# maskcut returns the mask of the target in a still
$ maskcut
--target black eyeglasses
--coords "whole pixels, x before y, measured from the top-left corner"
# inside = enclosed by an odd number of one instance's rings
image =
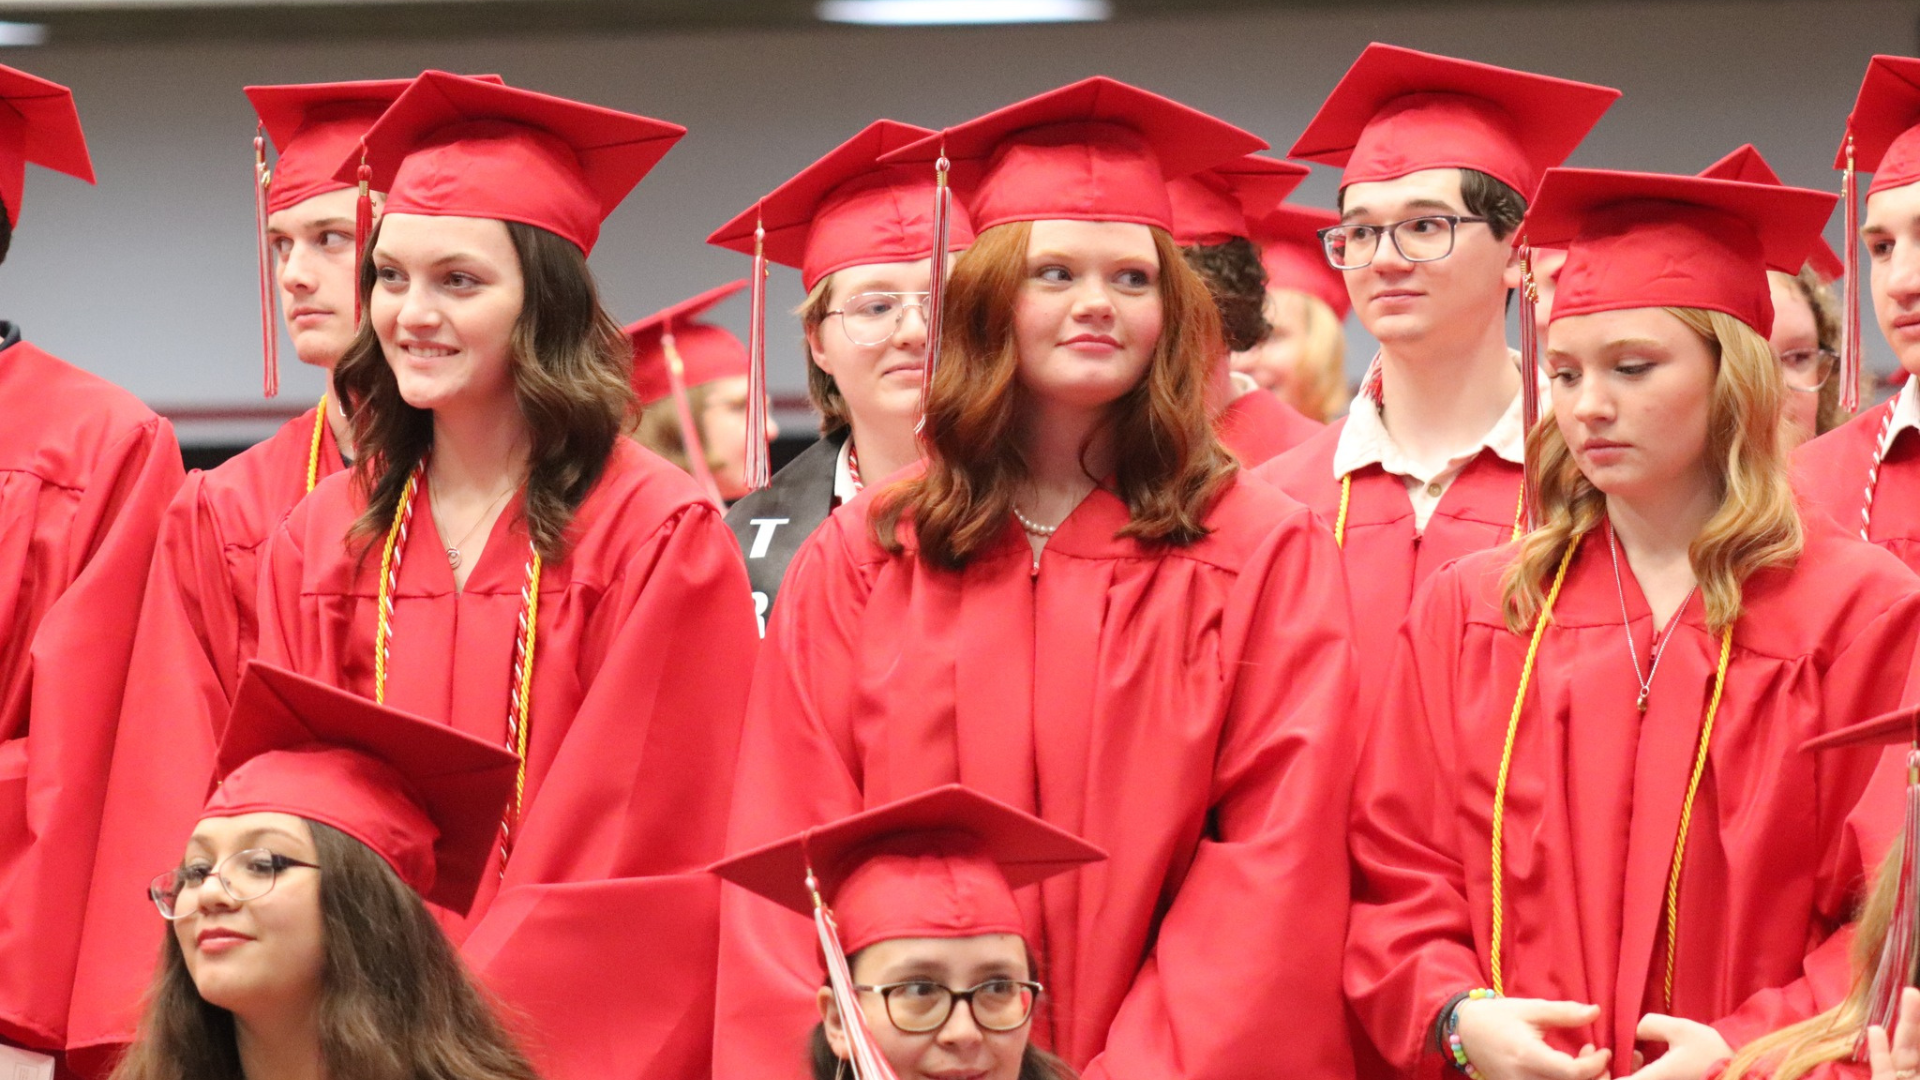
[[[214,865],[200,863],[185,865],[158,875],[149,883],[148,894],[165,920],[177,920],[193,913],[197,906],[194,902],[182,903],[182,898],[190,894],[195,897],[209,878],[213,878],[234,901],[243,903],[263,896],[271,891],[280,873],[293,867],[319,869],[317,865],[273,852],[263,847],[236,852]]]
[[[1487,218],[1452,214],[1422,216],[1380,225],[1346,223],[1317,230],[1329,263],[1337,270],[1357,270],[1369,266],[1378,252],[1382,234],[1386,235],[1402,258],[1410,263],[1431,262],[1447,257],[1453,250],[1457,228],[1460,224],[1489,223]]]
[[[955,990],[931,980],[912,980],[874,986],[856,985],[855,990],[882,994],[890,1021],[898,1030],[908,1033],[925,1033],[939,1030],[948,1020],[956,1001],[967,1001],[976,1025],[985,1031],[1002,1032],[1017,1030],[1029,1022],[1034,1004],[1044,987],[1037,982],[1006,979],[991,979],[965,990]]]

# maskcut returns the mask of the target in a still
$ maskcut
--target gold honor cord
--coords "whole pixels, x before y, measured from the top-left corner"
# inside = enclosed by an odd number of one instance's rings
[[[1489,970],[1493,990],[1505,995],[1502,951],[1504,928],[1504,817],[1506,794],[1520,719],[1538,651],[1569,566],[1581,538],[1577,536],[1570,541],[1535,626],[1523,666],[1506,733],[1496,784],[1491,831],[1491,925],[1489,951]],[[1684,801],[1663,906],[1667,940],[1663,988],[1666,1008],[1672,1008],[1679,924],[1679,888],[1695,799],[1709,759],[1710,743],[1731,659],[1732,627],[1723,632],[1713,690],[1703,723]]]
[[[1337,546],[1344,548],[1344,538],[1349,509],[1352,480],[1351,473],[1341,475],[1341,491],[1334,530],[1334,536]],[[1510,540],[1518,540],[1525,534],[1524,523],[1526,504],[1526,494],[1524,481],[1517,502]]]
[[[531,688],[537,638],[538,591],[543,561],[531,542],[512,668],[506,746],[517,758],[513,806],[501,825],[502,874],[511,849],[512,833],[519,823],[524,799],[531,721]],[[393,599],[419,484],[427,471],[424,458],[415,468],[401,494],[383,550],[376,606],[375,669],[375,702],[384,705],[392,635]]]
[[[308,459],[305,490],[310,494],[318,483],[323,435],[326,425],[327,397],[324,393],[318,403]]]

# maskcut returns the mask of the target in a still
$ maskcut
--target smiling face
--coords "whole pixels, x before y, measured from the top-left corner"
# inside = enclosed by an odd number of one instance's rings
[[[1365,328],[1385,346],[1478,336],[1489,323],[1503,323],[1506,292],[1520,284],[1516,250],[1484,224],[1462,223],[1456,229],[1452,253],[1436,260],[1414,263],[1403,258],[1389,238],[1382,236],[1369,267],[1343,272],[1354,308]],[[1461,195],[1461,171],[1452,167],[1418,171],[1394,180],[1351,184],[1342,193],[1342,224],[1384,225],[1429,215],[1469,215]]]
[[[355,279],[354,240],[356,192],[349,188],[318,195],[269,215],[266,225],[282,316],[294,348],[302,362],[330,370],[352,341],[356,328],[353,321]]]
[[[392,214],[384,217],[372,255],[376,279],[368,304],[368,316],[405,402],[416,409],[497,408],[512,406],[511,333],[523,307],[524,279],[513,240],[503,222],[491,219]]]
[[[929,266],[925,260],[862,265],[835,271],[829,283],[826,309],[836,312],[805,331],[812,362],[833,378],[851,416],[862,429],[889,426],[905,431],[917,422],[926,347],[924,303],[924,295],[929,286]],[[871,340],[884,332],[883,339],[871,344],[857,344],[849,335],[850,328],[856,336]],[[880,328],[869,332],[863,328],[876,324]]]
[[[239,903],[211,876],[175,901],[186,915],[170,923],[189,973],[202,998],[243,1018],[295,1014],[319,1007],[325,972],[324,935],[320,903],[321,871],[292,866],[278,873],[269,892]],[[211,869],[236,852],[261,848],[305,862],[318,862],[310,829],[301,818],[281,813],[254,813],[199,821],[187,847],[183,867]]]
[[[1880,329],[1902,366],[1909,374],[1920,374],[1920,182],[1878,192],[1868,196],[1860,232],[1869,258],[1871,295]]]
[[[1018,379],[1029,395],[1051,407],[1084,410],[1102,409],[1132,390],[1145,376],[1161,334],[1163,309],[1159,285],[1161,268],[1153,234],[1146,225],[1128,223],[1047,220],[1033,222],[1028,242],[1026,276],[1016,297],[1013,322],[1018,356]]]
[[[901,1032],[889,1018],[885,1000],[879,993],[860,993],[864,1021],[899,1080],[1017,1080],[1032,1024],[1007,1032],[986,1031],[975,1024],[971,1008],[956,1001],[946,1023],[936,1031],[920,1033]],[[895,939],[872,944],[853,957],[852,972],[856,984],[875,986],[922,980],[962,991],[995,980],[1031,980],[1025,943],[1017,934],[994,934],[958,939]],[[830,1047],[844,1059],[848,1044],[829,990],[822,990],[819,1002]]]
[[[1712,464],[1708,457],[1709,425],[1718,364],[1713,348],[1703,337],[1664,309],[1643,308],[1566,317],[1552,323],[1544,362],[1551,377],[1551,397],[1555,420],[1580,472],[1604,494],[1631,500],[1711,481]]]

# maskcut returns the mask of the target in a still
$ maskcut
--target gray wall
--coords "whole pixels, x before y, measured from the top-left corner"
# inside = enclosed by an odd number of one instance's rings
[[[1920,0],[1634,0],[1549,7],[1501,4],[1386,8],[1370,13],[1294,10],[1065,27],[882,31],[834,27],[782,32],[681,33],[629,38],[493,40],[341,45],[234,43],[46,47],[0,52],[0,59],[74,87],[101,179],[97,189],[33,168],[13,253],[0,271],[0,316],[20,321],[33,340],[166,409],[259,407],[250,180],[251,113],[239,89],[244,83],[405,76],[427,66],[502,73],[512,83],[685,123],[692,132],[610,220],[593,260],[614,314],[628,320],[745,271],[745,259],[703,246],[710,228],[877,115],[938,126],[1096,72],[1139,83],[1236,121],[1285,149],[1358,50],[1376,39],[1613,85],[1627,92],[1575,158],[1577,164],[1692,172],[1743,140],[1755,142],[1790,182],[1836,187],[1829,163],[1855,89],[1872,52],[1914,52]],[[804,383],[791,319],[776,313],[771,339],[775,392],[799,392]],[[279,406],[303,409],[321,390],[316,373],[289,369]],[[784,313],[800,300],[797,275],[776,270],[771,311]],[[1333,172],[1320,169],[1298,198],[1331,204]],[[236,435],[233,426],[199,424],[182,432],[190,440]],[[1363,363],[1371,348],[1356,330],[1354,363]],[[743,330],[744,302],[723,317]],[[449,18],[480,20],[483,13],[449,8]],[[1883,346],[1869,361],[1890,366]]]

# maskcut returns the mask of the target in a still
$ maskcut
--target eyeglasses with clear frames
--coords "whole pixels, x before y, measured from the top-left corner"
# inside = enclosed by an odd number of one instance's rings
[[[840,316],[842,328],[848,340],[857,345],[868,346],[884,343],[892,337],[903,323],[906,312],[911,309],[918,312],[923,322],[926,318],[926,302],[930,292],[865,292],[849,297],[840,309],[828,311],[827,316]]]
[[[991,979],[965,990],[955,990],[940,983],[922,979],[879,985],[855,985],[856,990],[882,994],[890,1022],[902,1032],[919,1034],[937,1031],[947,1023],[956,1001],[967,1002],[977,1027],[990,1032],[1016,1031],[1029,1021],[1035,1002],[1044,989],[1039,982],[1005,979]]]
[[[190,893],[195,897],[209,879],[217,880],[221,887],[234,901],[242,903],[256,899],[271,891],[280,873],[291,868],[321,869],[318,865],[273,852],[264,848],[252,848],[233,853],[213,866],[204,863],[184,865],[156,876],[149,884],[148,894],[165,920],[177,920],[193,913],[197,903],[182,903],[182,899]]]
[[[1822,389],[1834,371],[1838,358],[1834,351],[1821,348],[1790,350],[1779,355],[1783,381],[1791,389],[1809,393],[1817,393]]]
[[[1384,224],[1342,224],[1318,230],[1326,257],[1333,268],[1344,271],[1362,269],[1370,265],[1378,251],[1381,237],[1386,235],[1402,258],[1409,263],[1430,262],[1445,258],[1452,253],[1458,226],[1462,224],[1487,224],[1489,219],[1482,217],[1437,213]]]

